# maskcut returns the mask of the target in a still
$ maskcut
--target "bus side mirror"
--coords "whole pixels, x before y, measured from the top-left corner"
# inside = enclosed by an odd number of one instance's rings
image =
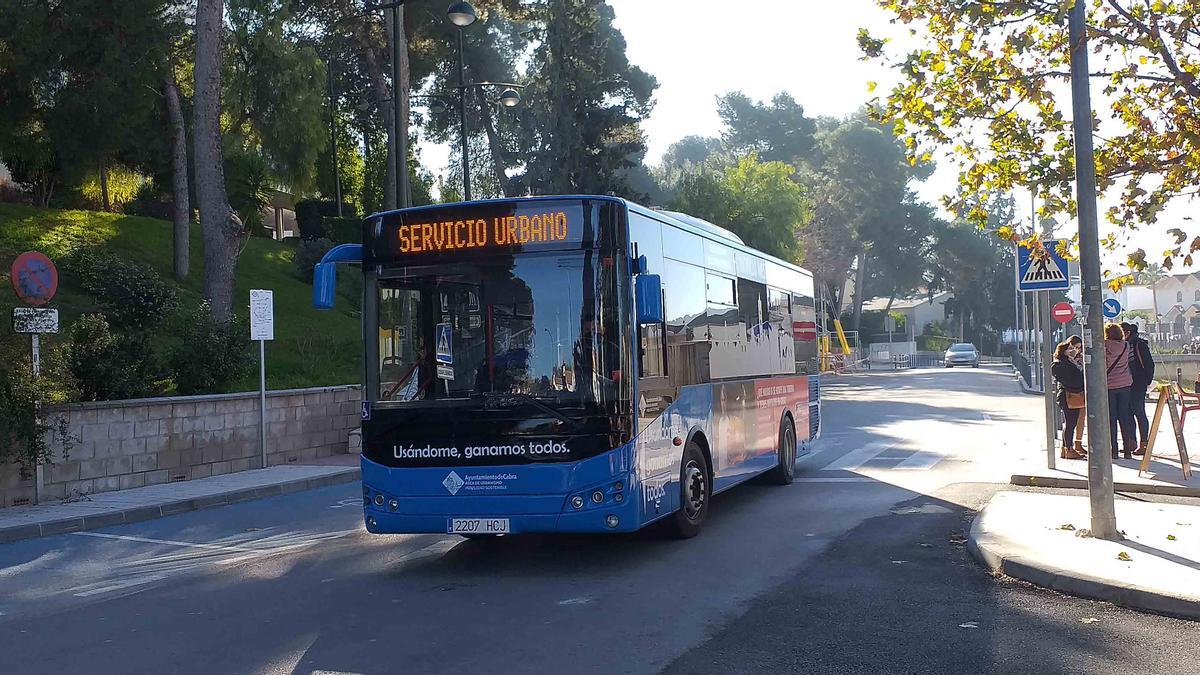
[[[648,273],[648,261],[646,256],[642,255],[634,259],[633,264],[634,269],[632,271],[634,275],[642,275]]]
[[[336,263],[317,263],[314,268],[313,285],[313,306],[319,310],[331,310],[334,306],[336,287]]]
[[[636,277],[635,288],[636,303],[638,322],[642,324],[658,324],[664,321],[663,299],[661,285],[661,279],[660,275],[643,274]]]

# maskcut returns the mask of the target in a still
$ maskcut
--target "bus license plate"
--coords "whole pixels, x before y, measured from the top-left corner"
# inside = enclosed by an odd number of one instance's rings
[[[448,522],[447,532],[451,534],[509,534],[509,519],[505,518],[450,518]]]

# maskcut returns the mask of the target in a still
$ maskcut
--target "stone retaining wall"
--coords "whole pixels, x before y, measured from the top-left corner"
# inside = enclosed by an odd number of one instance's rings
[[[159,398],[77,404],[57,408],[48,414],[65,416],[74,445],[64,457],[61,445],[54,448],[54,463],[44,468],[44,495],[50,499],[70,499],[89,494],[261,468],[258,392],[232,394]],[[348,433],[359,426],[359,389],[357,385],[267,392],[267,465],[298,463],[347,452]],[[21,480],[16,466],[0,466],[0,508],[33,502],[33,480]]]

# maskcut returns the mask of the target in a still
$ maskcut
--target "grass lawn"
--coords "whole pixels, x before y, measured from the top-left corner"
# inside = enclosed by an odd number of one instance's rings
[[[335,311],[323,312],[311,308],[311,286],[296,277],[292,247],[267,238],[250,237],[239,260],[236,279],[235,305],[238,315],[247,315],[250,288],[274,290],[276,341],[267,344],[267,385],[273,389],[354,383],[361,381],[361,341],[360,316],[347,297],[341,297]],[[16,302],[8,279],[12,258],[26,250],[38,250],[58,260],[75,250],[94,247],[152,266],[164,279],[173,280],[171,223],[157,219],[87,211],[73,211],[0,204],[0,309],[5,315],[0,331],[10,332],[9,311]],[[193,225],[191,232],[191,267],[188,279],[178,284],[181,303],[192,305],[200,301],[203,255],[199,225]],[[95,308],[93,298],[64,282],[51,305],[61,309],[65,329],[72,319]],[[257,389],[257,356],[255,369],[230,391]],[[342,273],[340,285],[346,284],[345,293],[353,293],[352,274]]]

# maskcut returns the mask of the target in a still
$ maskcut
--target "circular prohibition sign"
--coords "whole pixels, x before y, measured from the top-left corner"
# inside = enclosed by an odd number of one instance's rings
[[[35,251],[29,251],[19,255],[13,263],[10,272],[10,279],[16,295],[27,304],[38,306],[47,304],[56,294],[58,283],[58,273],[54,264],[45,254]]]

